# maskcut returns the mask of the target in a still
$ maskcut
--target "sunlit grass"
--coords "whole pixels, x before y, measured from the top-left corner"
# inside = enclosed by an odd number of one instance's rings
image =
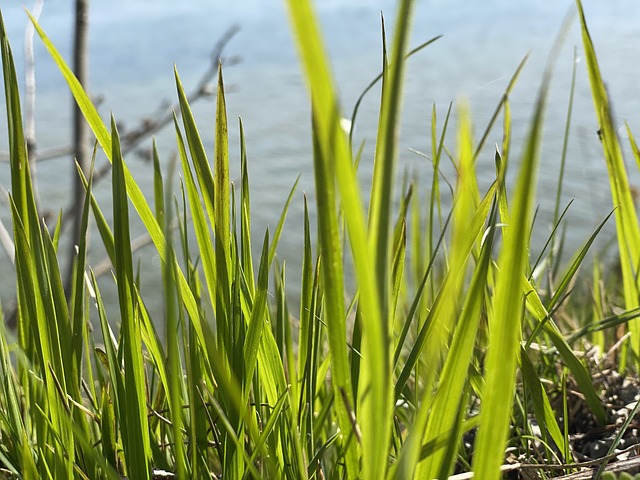
[[[175,76],[179,106],[174,123],[181,183],[174,191],[172,172],[163,172],[154,144],[154,202],[149,202],[125,165],[114,118],[107,125],[45,34],[36,24],[39,35],[60,69],[112,167],[112,204],[100,204],[92,194],[93,178],[82,177],[87,191],[70,298],[67,303],[57,257],[60,222],[51,231],[40,221],[34,199],[24,139],[17,77],[3,24],[0,32],[11,163],[11,208],[14,237],[18,317],[15,347],[10,333],[0,326],[0,467],[19,478],[152,479],[160,469],[175,473],[178,478],[446,478],[457,470],[473,470],[480,479],[499,479],[507,445],[516,448],[527,442],[508,433],[528,431],[535,420],[548,455],[537,462],[575,462],[566,428],[566,411],[554,411],[549,384],[564,385],[571,376],[596,421],[604,425],[606,413],[585,361],[573,350],[584,344],[608,348],[610,341],[601,331],[629,323],[633,336],[639,326],[638,273],[640,230],[595,53],[578,1],[585,53],[609,173],[620,254],[623,310],[609,316],[601,280],[606,273],[597,259],[585,277],[593,281],[592,297],[569,292],[607,216],[565,266],[552,248],[537,260],[528,257],[545,102],[553,68],[545,71],[520,159],[512,157],[510,94],[527,59],[518,65],[490,121],[476,141],[469,110],[463,103],[438,120],[433,109],[431,132],[433,176],[430,182],[398,181],[396,169],[405,61],[433,40],[409,51],[412,0],[400,1],[389,46],[383,30],[382,85],[373,179],[369,191],[357,178],[359,156],[342,126],[343,117],[317,19],[309,0],[287,1],[312,108],[312,120],[317,236],[313,235],[305,196],[301,268],[299,312],[290,310],[285,258],[275,254],[297,183],[284,199],[278,226],[258,240],[251,237],[251,207],[246,144],[252,136],[240,126],[241,176],[236,189],[231,185],[223,66],[218,69],[214,150],[209,158],[176,69]],[[129,230],[130,208],[140,217],[161,260],[163,318],[151,318],[139,289],[142,273],[134,267]],[[87,258],[87,232],[94,227],[112,263],[119,310],[111,315]],[[484,191],[479,186],[476,164],[488,137],[501,117],[503,142],[495,155],[495,179]],[[440,161],[450,151],[456,172],[450,211],[441,202]],[[569,303],[584,316],[577,331],[568,331],[555,313]],[[354,265],[355,297],[345,297],[346,265]],[[457,134],[452,146],[445,141],[451,115],[457,117]],[[628,367],[635,370],[639,345],[632,335]],[[462,447],[463,435],[478,430],[472,450]],[[549,272],[541,284],[531,273],[538,263]],[[569,134],[573,81],[567,115],[565,145]],[[506,183],[507,169],[517,170],[515,184]],[[561,206],[556,199],[555,221],[562,222]],[[557,244],[555,227],[549,245]],[[630,133],[633,153],[640,156]]]

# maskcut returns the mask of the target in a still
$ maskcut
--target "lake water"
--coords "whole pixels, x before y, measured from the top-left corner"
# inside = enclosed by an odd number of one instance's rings
[[[174,100],[173,65],[177,66],[187,91],[207,68],[208,55],[216,39],[234,22],[242,28],[224,51],[229,56],[241,56],[241,63],[225,68],[233,174],[239,173],[237,117],[242,117],[247,139],[252,192],[254,238],[259,241],[266,226],[274,228],[286,195],[299,174],[300,182],[280,245],[280,257],[288,260],[288,277],[294,286],[298,277],[302,224],[302,191],[314,199],[307,96],[282,2],[271,0],[241,0],[217,3],[211,0],[114,0],[91,2],[91,92],[105,96],[100,110],[106,115],[111,111],[123,125],[134,126],[139,118],[155,111],[161,99]],[[401,134],[400,167],[417,173],[427,183],[431,170],[427,161],[409,149],[430,152],[430,120],[432,105],[436,104],[440,127],[449,102],[462,98],[470,104],[477,138],[482,133],[508,81],[521,59],[530,51],[530,58],[511,98],[515,151],[525,134],[544,66],[552,42],[573,2],[528,0],[487,0],[483,2],[433,0],[418,2],[411,42],[413,46],[442,33],[444,37],[409,61]],[[322,0],[317,3],[344,110],[349,114],[360,92],[380,70],[380,11],[384,13],[388,31],[392,30],[395,2],[388,0]],[[563,204],[575,199],[567,216],[569,245],[576,248],[612,208],[584,62],[579,64]],[[628,121],[633,132],[640,132],[640,3],[635,0],[584,1],[588,23],[619,122]],[[575,45],[581,58],[579,26],[575,16],[555,70],[548,112],[538,190],[539,213],[535,241],[538,249],[550,231]],[[37,39],[37,133],[40,150],[70,142],[70,99],[62,78]],[[70,159],[47,160],[39,166],[40,190],[48,208],[56,210],[66,205],[70,189]],[[70,58],[73,2],[51,1],[46,2],[40,23],[66,58]],[[363,105],[355,133],[356,143],[367,140],[361,168],[364,186],[370,177],[379,92],[372,92]],[[4,1],[2,8],[20,73],[24,67],[21,53],[26,16],[20,1]],[[194,106],[205,142],[212,153],[213,101],[203,101]],[[137,178],[151,197],[152,168],[133,155],[127,160]],[[12,269],[5,253],[0,251],[0,290],[3,300],[11,299]],[[493,176],[493,155],[490,148],[479,160],[480,179],[487,185]],[[174,136],[168,130],[157,137],[164,162],[175,152]],[[0,185],[9,188],[8,164],[1,163]],[[487,141],[488,146],[501,142],[501,130],[497,127]],[[4,200],[0,204],[0,217],[8,226],[9,210]],[[637,169],[630,154],[627,158],[634,183],[638,183]],[[100,187],[105,211],[109,209],[107,183]],[[7,138],[0,135],[0,151],[7,151]],[[0,118],[0,130],[5,131],[6,119]],[[157,256],[149,252],[151,262],[157,263]],[[603,235],[603,241],[611,236],[611,228]]]

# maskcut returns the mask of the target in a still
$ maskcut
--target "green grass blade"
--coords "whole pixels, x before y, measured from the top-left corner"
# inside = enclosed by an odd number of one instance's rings
[[[240,143],[241,169],[241,201],[240,205],[241,213],[240,217],[241,231],[241,248],[242,268],[247,278],[254,279],[253,264],[251,246],[251,207],[247,156],[243,122],[239,119]],[[250,281],[249,288],[253,295],[254,284]]]
[[[546,307],[548,311],[552,311],[559,301],[577,272],[585,257],[597,236],[614,212],[612,210],[600,224],[578,252],[576,254],[574,259],[559,283],[553,296]]]
[[[559,451],[563,453],[567,451],[568,445],[561,431],[550,403],[549,399],[537,374],[535,368],[529,355],[525,349],[521,348],[520,355],[523,381],[524,381],[527,391],[531,397],[535,415],[539,425],[543,432],[543,438],[546,438],[545,429],[550,435]],[[571,458],[565,458],[564,462],[570,462]]]
[[[559,219],[560,204],[568,149],[571,126],[575,90],[577,66],[578,62],[577,55],[577,48],[574,47],[571,82],[569,93],[569,97],[566,116],[562,150],[559,174],[558,175],[558,181],[556,189],[556,196],[554,209],[553,224],[557,223]]]
[[[547,67],[534,109],[533,118],[525,144],[511,209],[509,213],[509,224],[502,235],[504,239],[498,261],[498,272],[492,304],[492,314],[489,320],[490,327],[489,344],[486,359],[486,383],[484,392],[492,392],[484,395],[480,416],[480,424],[473,461],[473,469],[478,478],[489,480],[499,478],[511,413],[522,330],[522,318],[524,297],[521,290],[513,287],[514,283],[519,284],[525,274],[527,265],[526,256],[535,190],[535,182],[539,160],[544,111],[549,87],[553,55]],[[560,45],[554,45],[552,55],[557,54]]]
[[[248,391],[256,366],[256,361],[258,354],[258,350],[265,325],[265,313],[267,306],[267,298],[268,280],[269,268],[268,270],[269,235],[267,230],[264,238],[263,247],[258,275],[258,286],[248,327],[245,343],[243,348],[244,364],[246,369],[244,381],[244,394],[245,400],[248,395]]]
[[[576,356],[545,308],[537,292],[525,277],[522,284],[523,294],[526,298],[526,306],[527,310],[537,322],[542,323],[543,330],[549,338],[567,366],[574,376],[581,392],[585,395],[585,399],[597,422],[603,426],[606,422],[606,413],[597,393],[594,388],[591,376],[588,370]]]
[[[175,444],[174,462],[176,475],[180,478],[185,478],[193,476],[193,472],[188,462],[187,450],[184,444],[183,428],[184,424],[183,404],[187,401],[185,393],[184,376],[180,355],[180,329],[183,324],[181,312],[177,307],[177,287],[172,279],[176,279],[176,256],[172,240],[171,231],[172,214],[171,210],[172,186],[170,182],[165,192],[157,152],[154,141],[154,178],[156,213],[159,223],[164,224],[164,231],[167,242],[167,263],[162,269],[166,326],[165,337],[165,342],[167,349],[166,367],[168,379],[167,391],[169,407],[171,415],[173,437]],[[175,162],[171,162],[168,176],[169,182],[172,180]]]
[[[302,59],[311,94],[314,130],[314,162],[316,190],[325,194],[317,196],[318,226],[325,292],[326,316],[331,319],[327,329],[332,367],[332,377],[335,397],[339,398],[344,391],[350,404],[354,406],[346,346],[344,294],[341,247],[336,210],[337,199],[334,184],[337,175],[341,184],[343,205],[350,204],[349,213],[345,212],[353,246],[362,247],[360,259],[356,259],[356,269],[360,271],[360,262],[365,261],[367,273],[365,284],[360,280],[361,296],[365,291],[364,300],[372,310],[369,320],[380,327],[380,312],[377,300],[374,296],[375,288],[370,269],[364,215],[352,165],[348,140],[340,126],[340,115],[326,56],[324,52],[316,18],[308,1],[288,1],[288,5],[293,28]],[[354,437],[349,413],[342,402],[337,401],[337,408],[339,424],[346,442],[346,472],[348,479],[359,476],[359,449]],[[382,392],[372,391],[371,396],[383,399],[386,394]],[[387,367],[378,365],[373,371],[384,372]]]
[[[421,429],[415,424],[416,434],[421,442],[415,445],[414,460],[418,457],[422,445],[434,441],[440,436],[455,431],[459,416],[457,410],[464,408],[463,401],[469,367],[473,357],[477,331],[480,322],[488,276],[492,261],[493,242],[496,232],[496,200],[489,221],[489,232],[484,242],[477,265],[474,270],[473,276],[455,329],[447,357],[444,364],[424,435],[420,435]],[[427,462],[420,463],[417,474],[421,478],[446,478],[452,473],[454,458],[447,454],[447,447],[434,451]],[[458,439],[450,436],[450,443],[457,443]],[[458,409],[450,407],[453,405],[460,405]]]
[[[0,13],[0,45],[2,56],[2,61],[8,134],[10,158],[12,194],[19,213],[27,211],[26,183],[28,179],[28,171],[20,167],[20,165],[28,164],[26,146],[22,123],[22,116],[20,104],[19,87],[12,52],[6,32],[3,19]]]
[[[112,162],[111,137],[107,128],[89,97],[82,87],[73,73],[57,50],[33,17],[30,15],[31,20],[37,32],[65,79],[79,107],[108,159]],[[164,238],[162,230],[145,199],[139,186],[135,181],[125,164],[124,169],[124,175],[127,191],[133,205],[141,219],[160,255],[164,260],[165,249]]]
[[[481,237],[484,225],[490,211],[496,184],[494,183],[477,207],[469,224],[461,230],[459,225],[457,234],[459,244],[455,249],[459,257],[458,268],[449,270],[427,317],[420,329],[417,337],[407,357],[396,382],[395,389],[396,401],[400,398],[404,388],[425,349],[429,344],[435,349],[429,354],[433,356],[434,365],[438,364],[435,359],[439,359],[445,345],[441,342],[443,338],[436,340],[434,336],[435,329],[440,329],[438,333],[441,337],[446,333],[442,326],[435,325],[442,315],[443,303],[457,297],[451,295],[461,286],[456,284],[460,282],[460,277],[464,275],[464,269],[474,246]],[[451,314],[447,320],[452,321]]]
[[[584,52],[590,81],[593,102],[600,129],[601,139],[610,182],[612,199],[615,210],[616,227],[622,275],[625,305],[628,310],[640,306],[638,266],[640,259],[640,228],[621,149],[618,140],[617,134],[605,85],[598,64],[592,40],[589,33],[581,1],[576,0],[580,20]],[[640,321],[635,320],[629,323],[629,327],[632,334],[631,343],[633,351],[636,355],[640,355]]]
[[[359,388],[368,391],[369,395],[357,397],[364,401],[358,408],[366,458],[363,463],[364,476],[369,476],[386,470],[386,458],[382,452],[386,452],[391,426],[390,356],[383,352],[388,352],[389,342],[384,332],[388,332],[388,326],[383,318],[372,262],[373,256],[370,249],[360,194],[351,157],[348,141],[340,126],[340,113],[327,58],[324,53],[316,18],[308,1],[288,1],[290,15],[311,95],[315,141],[316,189],[321,192],[333,191],[333,182],[338,181],[342,205],[348,205],[344,212],[359,287],[360,305],[365,323],[363,339],[363,365]],[[331,322],[329,335],[332,353],[345,349],[344,322],[338,318],[344,310],[343,287],[340,256],[335,253],[341,248],[335,220],[319,226],[326,286],[332,293],[324,300],[336,311],[328,312]],[[332,358],[333,379],[338,383],[336,392],[347,391],[349,403],[354,406],[350,392],[346,360],[341,353]],[[349,413],[337,402],[341,428],[345,431],[352,430]],[[335,195],[320,199],[325,209],[318,207],[319,212],[335,210]],[[358,471],[352,451],[348,453],[347,464],[348,475],[353,476]]]
[[[115,266],[122,324],[124,372],[124,402],[120,406],[119,416],[125,427],[123,445],[129,475],[134,478],[151,479],[151,453],[147,415],[144,364],[140,347],[141,341],[140,320],[136,305],[129,227],[128,202],[126,186],[124,162],[120,149],[119,139],[114,119],[112,117],[112,146],[113,174],[112,183],[114,228]]]
[[[366,433],[363,437],[363,475],[367,478],[383,478],[387,469],[385,454],[388,450],[392,426],[390,414],[392,409],[392,391],[390,333],[393,320],[390,297],[393,287],[391,283],[392,241],[391,237],[393,190],[396,180],[396,168],[398,157],[398,145],[397,138],[399,129],[405,66],[405,56],[408,50],[414,1],[405,0],[398,3],[389,66],[383,65],[383,87],[369,209],[369,224],[368,239],[374,264],[374,280],[376,284],[380,317],[370,318],[366,308],[361,310],[364,320],[362,351],[364,359],[359,388],[365,391],[371,389],[371,393],[357,396],[361,415],[360,423]],[[361,298],[362,303],[369,301],[366,295]],[[378,357],[379,361],[371,361],[372,356]],[[355,245],[352,240],[352,250]]]
[[[180,111],[191,156],[193,160],[197,178],[202,194],[206,210],[213,224],[214,212],[213,206],[214,198],[214,178],[198,129],[185,92],[176,68],[174,70],[175,80],[180,107]]]
[[[165,204],[164,189],[161,166],[155,138],[153,140],[152,149],[154,180],[154,193],[155,213],[156,219],[159,225],[165,225]]]
[[[87,319],[88,313],[85,308],[85,301],[86,291],[85,286],[88,279],[86,275],[87,247],[87,237],[89,218],[89,213],[91,209],[92,185],[92,175],[90,175],[89,181],[87,186],[82,214],[78,251],[75,263],[75,276],[74,281],[72,309],[71,313],[72,319],[72,329],[71,352],[73,359],[72,367],[76,369],[78,379],[81,371],[82,356],[84,336],[84,324]],[[93,172],[93,164],[91,170]]]
[[[219,335],[218,342],[224,342],[231,339],[227,335],[231,328],[231,263],[230,252],[231,244],[230,221],[230,189],[228,139],[226,108],[221,62],[218,66],[218,83],[216,109],[214,171],[214,227],[217,283],[216,288],[216,305],[215,312]],[[221,324],[224,329],[219,329]]]
[[[387,296],[391,290],[389,281],[391,212],[393,195],[393,187],[396,181],[395,173],[398,153],[397,139],[402,96],[402,88],[405,68],[404,61],[411,29],[412,1],[399,2],[390,65],[384,68],[381,111],[377,137],[369,215],[369,239],[376,256],[376,274],[378,293],[381,300],[383,312],[387,310],[389,300]],[[388,335],[383,329],[383,334]]]
[[[211,301],[215,302],[217,280],[215,252],[210,237],[210,230],[205,217],[205,213],[201,206],[200,200],[191,168],[188,162],[184,141],[176,120],[174,118],[174,122],[179,155],[181,161],[186,193],[189,201],[192,223],[198,245],[206,281],[206,285]]]

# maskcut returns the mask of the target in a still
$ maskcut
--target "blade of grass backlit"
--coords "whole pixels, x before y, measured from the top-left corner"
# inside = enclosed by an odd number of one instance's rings
[[[586,401],[599,424],[604,425],[606,421],[606,413],[597,393],[595,390],[589,370],[583,365],[564,338],[560,330],[550,316],[543,304],[537,292],[528,281],[525,277],[522,282],[522,292],[526,299],[526,308],[536,321],[542,323],[543,330],[558,351],[564,362],[575,378],[580,390],[584,395]]]
[[[241,212],[240,216],[241,232],[241,242],[242,268],[247,278],[253,279],[254,275],[251,246],[251,210],[249,180],[246,146],[243,123],[241,119],[239,121],[240,145],[241,167],[241,201],[240,206]],[[255,286],[251,281],[248,287],[253,295]]]
[[[12,53],[6,33],[3,19],[0,12],[0,44],[2,59],[5,99],[5,105],[7,116],[7,123],[10,158],[12,193],[18,212],[27,212],[26,184],[28,177],[28,171],[19,166],[28,163],[25,139],[22,124],[22,118],[17,77]]]
[[[442,371],[432,407],[423,436],[418,433],[423,430],[415,425],[417,435],[421,442],[414,446],[413,455],[418,456],[422,445],[434,441],[441,436],[453,431],[459,418],[458,409],[450,406],[457,405],[463,408],[462,401],[467,383],[469,366],[472,359],[476,340],[476,333],[480,322],[487,280],[492,260],[493,243],[496,232],[496,204],[495,199],[491,216],[490,214],[488,235],[484,240],[478,263],[474,270],[473,276],[460,313],[451,343]],[[447,448],[441,448],[434,451],[427,461],[420,463],[416,474],[419,478],[447,478],[453,469],[453,458],[447,454]],[[458,442],[458,438],[450,438],[449,444]]]
[[[485,222],[488,213],[480,203],[474,166],[472,133],[468,109],[463,106],[459,110],[458,153],[459,162],[457,166],[458,176],[453,209],[453,228],[450,253],[449,268],[443,285],[405,365],[396,385],[396,395],[403,389],[409,365],[413,365],[419,353],[427,366],[424,374],[419,381],[424,384],[424,393],[418,403],[418,411],[415,422],[415,428],[407,442],[406,449],[401,453],[400,476],[407,478],[417,475],[421,478],[431,478],[442,468],[443,456],[435,456],[432,462],[423,465],[415,472],[422,444],[426,423],[430,417],[439,417],[443,423],[441,427],[434,422],[435,433],[427,434],[427,438],[440,433],[440,428],[446,428],[448,432],[456,422],[454,417],[449,423],[446,412],[455,413],[458,409],[450,407],[461,402],[454,392],[450,399],[454,403],[443,404],[443,395],[450,387],[445,379],[440,380],[443,388],[438,405],[434,404],[433,394],[438,372],[448,343],[448,338],[457,321],[465,323],[459,317],[463,302],[455,299],[463,299],[463,287],[471,251],[474,245],[481,237],[482,226]],[[471,324],[477,320],[474,316],[476,309],[480,307],[484,292],[480,287],[475,286],[472,312],[466,323]],[[475,330],[471,327],[465,340],[473,344],[475,339]],[[449,358],[458,355],[459,351],[449,351]],[[481,211],[483,215],[476,223],[476,216]],[[466,355],[461,352],[460,357],[463,364]],[[494,201],[492,196],[488,198],[489,204]]]
[[[369,224],[368,238],[375,267],[374,271],[379,305],[380,325],[372,324],[379,318],[368,318],[368,312],[358,306],[364,317],[362,350],[364,369],[360,376],[360,388],[365,392],[371,387],[371,395],[366,393],[358,396],[363,428],[368,432],[363,438],[363,473],[366,478],[382,478],[387,468],[384,453],[388,448],[392,425],[390,414],[392,409],[391,368],[391,352],[390,331],[393,320],[390,303],[393,290],[390,277],[392,248],[391,239],[392,210],[394,202],[393,188],[396,181],[396,168],[398,157],[398,138],[405,67],[405,56],[408,49],[414,4],[413,0],[402,0],[398,4],[389,66],[383,65],[383,87],[368,218]],[[380,361],[374,363],[369,360],[370,356],[379,357]],[[369,300],[361,297],[361,303]]]
[[[65,360],[70,353],[70,348],[62,348],[59,328],[63,330],[64,337],[63,342],[70,342],[68,309],[65,301],[59,302],[62,286],[54,246],[49,235],[44,238],[36,206],[24,137],[17,78],[12,55],[3,21],[0,15],[0,47],[2,51],[3,74],[9,136],[12,194],[9,199],[14,229],[15,261],[18,296],[18,326],[21,346],[34,366],[20,375],[25,383],[25,400],[32,411],[42,410],[51,421],[46,425],[35,420],[41,435],[47,436],[54,449],[42,452],[42,458],[38,465],[43,475],[46,468],[54,475],[63,478],[71,478],[75,458],[75,447],[72,434],[62,420],[65,412],[55,385],[54,376],[60,377],[65,399],[67,378],[73,383],[72,374],[77,373],[64,368]],[[40,376],[44,384],[44,394],[38,392],[38,385],[28,380],[27,375]],[[65,456],[57,451],[64,448],[69,448]]]
[[[468,259],[476,242],[481,238],[483,228],[490,211],[496,184],[494,183],[485,196],[476,208],[470,223],[462,230],[458,227],[456,254],[459,258],[457,270],[452,268],[448,271],[426,319],[421,326],[417,337],[407,357],[396,382],[395,389],[395,400],[400,399],[402,392],[427,345],[432,345],[436,351],[431,352],[432,360],[438,359],[446,345],[436,341],[433,334],[439,329],[438,333],[441,337],[446,333],[443,327],[435,325],[441,317],[443,309],[451,309],[448,307],[444,307],[442,303],[449,302],[451,298],[458,298],[451,295],[459,288],[460,277],[464,276]],[[400,350],[403,345],[397,345],[395,358],[400,358]],[[450,316],[447,321],[453,321]],[[458,208],[454,205],[454,212]],[[416,300],[412,308],[417,304]]]
[[[625,305],[628,310],[640,306],[639,289],[638,263],[640,259],[640,228],[621,149],[618,139],[604,82],[600,72],[594,48],[587,26],[581,1],[576,0],[580,20],[584,51],[589,76],[594,107],[600,129],[600,135],[609,176],[613,204],[615,211],[617,238],[619,247]],[[632,334],[631,341],[632,348],[636,356],[640,355],[640,321],[634,320],[629,323],[629,328]]]
[[[568,451],[568,443],[560,430],[559,426],[547,395],[530,357],[525,349],[521,348],[520,355],[523,380],[527,389],[527,393],[531,396],[535,415],[539,425],[543,432],[543,439],[546,439],[545,430],[548,431],[559,450],[563,454]],[[568,463],[572,459],[565,456],[564,461]]]
[[[311,95],[314,127],[314,162],[316,190],[324,195],[317,195],[319,241],[323,259],[322,266],[325,290],[326,315],[330,320],[327,325],[335,399],[340,398],[340,391],[344,392],[350,404],[354,406],[346,347],[344,292],[341,247],[337,219],[334,169],[347,170],[352,188],[356,188],[348,143],[339,125],[340,116],[327,60],[324,55],[316,18],[308,1],[288,1],[292,24],[301,54]],[[347,442],[345,449],[346,472],[349,479],[359,476],[359,458],[357,443],[350,433],[352,429],[349,413],[343,402],[338,401],[336,405],[340,427]],[[355,189],[349,199],[343,198],[345,204],[355,201],[351,209],[358,215],[360,242],[367,252],[364,216],[360,202],[360,196]],[[330,165],[330,155],[335,157],[334,165]],[[372,320],[380,318],[378,309]],[[373,284],[370,280],[371,295],[374,291]]]
[[[288,5],[294,32],[311,95],[314,130],[314,163],[316,167],[316,188],[318,192],[334,191],[333,184],[337,180],[339,187],[344,214],[359,287],[359,307],[365,321],[363,345],[368,353],[363,356],[361,382],[362,389],[368,392],[365,403],[358,410],[358,422],[363,433],[363,475],[368,478],[380,478],[386,469],[388,440],[391,429],[390,360],[386,354],[389,341],[384,332],[389,330],[383,325],[381,306],[371,262],[374,257],[370,253],[362,201],[352,162],[348,140],[340,125],[340,113],[328,61],[324,52],[317,22],[309,1],[290,1]],[[353,406],[345,350],[344,315],[342,267],[339,253],[341,246],[337,230],[337,219],[328,219],[321,215],[319,229],[325,286],[331,293],[325,297],[325,302],[333,311],[327,311],[330,321],[328,328],[332,357],[332,372],[337,400],[341,398],[339,391],[346,391],[349,402]],[[347,455],[347,476],[358,475],[359,469],[356,464],[355,447],[352,443]],[[332,216],[335,209],[335,195],[326,200],[319,195],[318,211]],[[341,429],[345,432],[352,430],[349,412],[337,401]]]
[[[231,315],[231,269],[230,248],[231,243],[230,224],[230,188],[228,139],[226,105],[221,62],[218,66],[218,84],[216,100],[215,139],[214,166],[214,223],[216,270],[216,301],[215,305],[216,321],[218,329],[218,340],[221,345],[229,339]],[[193,158],[194,162],[203,162],[203,158]]]
[[[439,140],[437,139],[436,110],[435,104],[432,105],[431,126],[431,134],[432,156],[433,171],[429,201],[429,210],[427,227],[426,255],[428,259],[434,259],[435,254],[434,241],[436,234],[435,222],[436,224],[436,217],[439,221],[440,232],[444,231],[443,220],[441,205],[439,176],[440,178],[440,161],[453,103],[449,103],[442,131]],[[435,280],[431,275],[431,282],[430,297],[434,298],[436,293]]]
[[[511,413],[515,383],[515,376],[522,332],[521,327],[524,297],[521,290],[512,286],[521,282],[525,272],[527,260],[526,256],[535,190],[535,183],[543,125],[544,110],[549,87],[552,56],[546,70],[536,103],[532,121],[525,144],[511,209],[509,213],[509,224],[502,234],[504,239],[498,261],[498,271],[492,303],[492,314],[489,319],[489,345],[485,362],[486,381],[480,414],[480,424],[473,461],[473,469],[477,477],[488,480],[499,479]],[[552,55],[557,54],[558,45],[553,46]]]
[[[340,398],[340,392],[344,392],[353,406],[352,388],[346,347],[347,343],[344,298],[344,280],[342,266],[341,243],[338,231],[338,222],[336,210],[336,195],[333,176],[330,167],[319,146],[317,137],[314,133],[314,174],[317,191],[324,193],[317,196],[318,224],[320,251],[323,259],[321,263],[324,286],[324,297],[329,349],[333,374],[332,382],[335,399]],[[352,428],[349,413],[343,402],[337,402],[337,410],[340,427],[346,437],[345,454],[348,479],[358,477],[358,469],[359,456],[356,442],[351,432]]]
[[[114,119],[112,117],[112,148],[113,170],[112,187],[114,227],[115,266],[122,324],[124,371],[124,384],[125,402],[120,405],[120,419],[126,427],[123,442],[123,447],[129,475],[134,478],[149,479],[151,471],[151,453],[147,415],[144,367],[141,348],[140,320],[135,309],[136,305],[129,228],[128,202],[125,177],[124,161],[120,149],[119,138]]]
[[[301,290],[300,295],[298,356],[297,377],[301,379],[307,378],[304,373],[309,353],[309,345],[311,322],[311,302],[313,286],[313,260],[311,246],[311,242],[309,212],[306,193],[303,198],[304,209],[303,220],[303,253],[301,271]],[[296,392],[297,386],[292,386],[292,392]]]
[[[264,238],[262,251],[258,273],[258,283],[245,341],[243,348],[244,364],[246,369],[244,382],[244,401],[247,400],[253,374],[256,368],[256,361],[258,354],[258,350],[265,325],[265,311],[267,307],[267,290],[269,281],[268,278],[269,271],[268,267],[269,235],[267,230]]]
[[[405,66],[404,58],[410,36],[413,1],[405,0],[399,3],[394,31],[394,40],[392,46],[390,64],[384,67],[381,107],[371,192],[369,216],[369,239],[376,256],[376,276],[378,292],[383,312],[387,312],[389,300],[388,296],[391,289],[389,282],[390,231],[392,219],[393,187],[396,181],[395,174],[398,152],[397,139],[402,99],[402,88]],[[388,327],[382,330],[383,335],[388,336]]]

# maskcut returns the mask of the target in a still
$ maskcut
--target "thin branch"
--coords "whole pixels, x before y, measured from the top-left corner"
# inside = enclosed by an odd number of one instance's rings
[[[73,101],[73,141],[74,155],[71,175],[73,186],[73,196],[71,202],[74,206],[69,215],[73,222],[67,272],[67,291],[71,292],[70,284],[73,274],[75,250],[75,246],[80,236],[82,217],[82,211],[81,207],[84,203],[85,191],[82,181],[76,170],[76,163],[87,177],[89,172],[91,160],[90,129],[77,103]],[[89,79],[89,0],[75,0],[75,22],[73,54],[74,58],[74,73],[80,84],[87,91]]]
[[[38,152],[37,163],[41,163],[44,161],[56,159],[67,156],[73,154],[74,150],[72,146],[65,146],[61,147],[56,147],[41,151]],[[9,153],[5,152],[0,152],[0,163],[10,163],[10,157]],[[31,155],[32,151],[30,147],[29,152]],[[28,144],[30,142],[27,140]]]

